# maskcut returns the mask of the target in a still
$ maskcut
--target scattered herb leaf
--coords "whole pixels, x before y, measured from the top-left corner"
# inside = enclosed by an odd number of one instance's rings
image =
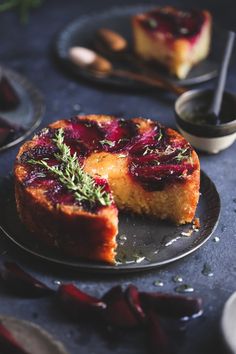
[[[20,19],[22,23],[27,23],[29,16],[30,9],[37,8],[42,5],[43,0],[6,0],[0,3],[0,12],[2,12],[10,10],[17,9],[19,12]]]
[[[127,138],[120,138],[117,143],[119,144],[120,143],[124,142],[128,142],[131,140]]]
[[[109,141],[111,140],[103,139],[105,140],[101,140],[100,143],[100,144],[105,145],[107,145],[111,147],[114,147],[115,143],[114,141]]]
[[[159,141],[162,139],[163,135],[162,131],[160,129],[159,133],[160,134],[156,136],[156,140]]]
[[[147,146],[144,151],[143,153],[143,157],[144,156],[148,154],[153,152],[153,148],[152,150],[149,146]]]
[[[127,154],[120,154],[119,153],[118,158],[123,158],[127,157]]]
[[[180,162],[188,158],[189,157],[187,153],[188,151],[188,146],[187,148],[181,149],[179,151],[178,155],[173,158],[177,160],[177,162]]]
[[[151,18],[149,20],[148,18],[148,23],[151,28],[153,29],[157,28],[158,24],[158,23],[155,19]]]

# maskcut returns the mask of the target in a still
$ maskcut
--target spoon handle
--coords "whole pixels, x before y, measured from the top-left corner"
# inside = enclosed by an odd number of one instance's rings
[[[217,85],[214,94],[211,107],[210,110],[211,113],[214,113],[215,117],[217,117],[217,123],[219,123],[219,116],[222,100],[224,90],[225,86],[228,68],[230,59],[232,52],[233,47],[235,38],[235,33],[229,30],[227,40],[222,63],[220,69]]]
[[[97,50],[103,54],[109,57],[114,61],[126,62],[132,66],[132,67],[140,72],[138,73],[131,72],[127,70],[113,70],[113,76],[122,77],[128,77],[134,80],[150,85],[160,87],[176,94],[179,95],[187,91],[187,89],[174,84],[167,79],[163,78],[162,76],[150,69],[147,63],[144,62],[134,55],[127,52],[128,51],[115,52],[115,53],[103,46],[98,41],[95,44]]]
[[[176,85],[164,79],[160,78],[160,79],[148,77],[148,76],[141,74],[132,72],[127,70],[123,70],[113,69],[111,73],[112,76],[121,77],[131,79],[145,84],[151,86],[161,88],[179,95],[187,91],[188,90],[184,87]]]

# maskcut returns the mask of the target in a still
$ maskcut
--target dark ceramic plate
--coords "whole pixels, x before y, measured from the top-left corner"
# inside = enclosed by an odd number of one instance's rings
[[[18,106],[15,110],[7,111],[0,111],[0,116],[11,124],[20,127],[8,142],[0,147],[0,151],[4,150],[17,144],[23,140],[35,130],[39,125],[42,119],[45,110],[45,106],[43,98],[41,94],[26,78],[14,71],[3,67],[1,67],[3,75],[6,76],[12,86],[15,90],[19,98],[20,102]]]
[[[90,74],[88,71],[82,70],[68,60],[68,49],[74,46],[83,46],[89,48],[93,48],[95,35],[98,29],[103,28],[109,28],[123,35],[128,41],[131,47],[132,41],[132,37],[130,21],[130,16],[140,12],[147,11],[156,6],[154,5],[133,5],[135,6],[113,8],[101,14],[89,15],[78,18],[69,24],[58,36],[56,42],[56,53],[64,65],[75,74],[82,77],[93,81],[120,87],[137,88],[144,88],[144,85],[128,79],[114,77],[98,78]],[[191,70],[186,79],[180,80],[176,79],[171,76],[163,69],[159,68],[158,71],[166,78],[175,83],[183,85],[191,85],[207,81],[217,76],[217,72],[218,66],[226,36],[225,31],[218,31],[213,31],[212,45],[211,52],[208,58],[197,65]],[[113,67],[127,69],[127,65],[117,61]]]
[[[214,231],[218,222],[220,211],[220,201],[218,193],[213,183],[206,174],[201,172],[201,196],[197,211],[197,215],[200,219],[201,226],[198,232],[194,231],[190,237],[182,234],[183,233],[188,234],[193,225],[177,226],[168,222],[150,219],[134,215],[120,213],[119,220],[119,228],[117,258],[117,265],[108,265],[103,263],[80,261],[63,255],[47,248],[35,241],[35,239],[24,227],[17,216],[14,194],[13,182],[12,178],[5,179],[0,182],[0,228],[9,239],[22,249],[35,256],[55,263],[80,269],[87,271],[102,272],[106,273],[110,272],[117,273],[143,270],[161,266],[179,259],[193,252],[205,243]]]

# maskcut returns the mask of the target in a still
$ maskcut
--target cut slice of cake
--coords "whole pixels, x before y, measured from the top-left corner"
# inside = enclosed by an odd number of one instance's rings
[[[110,263],[115,263],[116,237],[118,230],[118,209],[125,210],[162,219],[167,219],[179,225],[193,221],[199,196],[200,170],[197,154],[180,134],[150,119],[136,118],[128,120],[102,115],[76,116],[69,120],[61,120],[53,123],[21,147],[16,160],[15,169],[15,186],[17,207],[21,220],[34,235],[50,247],[55,247],[68,255],[84,259],[104,261]]]
[[[155,61],[167,68],[170,73],[181,79],[186,77],[193,65],[198,63],[207,57],[210,48],[211,34],[211,27],[212,21],[210,13],[206,11],[190,10],[192,11],[182,11],[170,6],[155,9],[146,13],[136,15],[132,17],[132,25],[134,41],[134,49],[136,54],[141,58],[145,60]]]

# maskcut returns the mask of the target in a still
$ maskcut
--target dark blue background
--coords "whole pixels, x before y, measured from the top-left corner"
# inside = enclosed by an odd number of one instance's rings
[[[165,284],[161,291],[173,292],[176,285],[172,280],[173,275],[180,275],[195,288],[195,295],[204,298],[204,315],[190,324],[176,352],[184,354],[210,354],[225,353],[220,346],[219,324],[223,303],[236,288],[236,259],[235,255],[236,245],[236,189],[235,160],[236,144],[216,156],[200,155],[202,169],[214,180],[221,197],[222,211],[220,222],[215,234],[220,237],[220,242],[215,243],[212,238],[200,249],[193,254],[171,265],[151,271],[130,275],[118,276],[99,276],[87,275],[49,266],[41,262],[26,257],[8,243],[1,239],[0,252],[7,250],[7,256],[18,261],[30,271],[48,284],[56,287],[54,280],[73,281],[84,290],[95,295],[101,295],[112,286],[119,283],[124,286],[130,283],[137,285],[142,290],[159,290],[152,283],[160,278]],[[47,0],[41,8],[32,13],[28,25],[22,26],[14,13],[0,14],[0,62],[28,77],[44,93],[46,104],[46,111],[42,124],[44,126],[57,119],[76,114],[75,105],[80,104],[84,113],[102,113],[124,115],[125,117],[142,116],[159,120],[165,124],[174,127],[173,105],[175,97],[167,94],[150,95],[141,93],[107,89],[71,79],[58,69],[53,59],[51,48],[55,34],[69,22],[82,14],[95,13],[114,6],[133,4],[137,1],[111,1],[107,0],[93,1],[79,1]],[[139,333],[127,333],[120,336],[111,344],[97,330],[98,324],[75,324],[62,314],[55,303],[49,299],[36,299],[32,300],[20,299],[9,294],[4,289],[0,289],[0,314],[5,314],[32,321],[41,325],[64,343],[71,354],[96,353],[144,353],[146,349],[143,336]],[[216,5],[216,15],[226,24],[234,23],[233,18],[235,13],[229,1],[210,1]],[[6,176],[12,169],[18,146],[0,154],[0,176]],[[236,56],[234,50],[227,86],[228,91],[236,91]],[[201,272],[205,261],[210,264],[215,275],[210,278],[204,276]],[[169,4],[182,5],[182,1],[168,1]],[[201,86],[214,86],[214,81]],[[188,1],[188,5],[196,5],[195,1]],[[158,4],[165,4],[165,1],[158,1]]]

